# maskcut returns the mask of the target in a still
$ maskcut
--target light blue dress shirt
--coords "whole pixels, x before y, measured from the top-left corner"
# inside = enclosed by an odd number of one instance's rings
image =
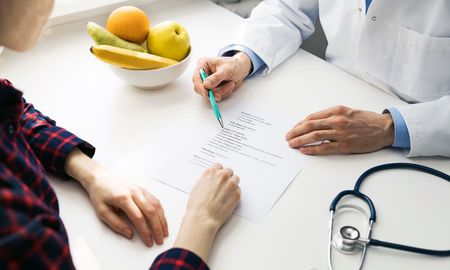
[[[410,138],[408,129],[405,121],[398,109],[394,108],[390,108],[384,111],[384,113],[389,112],[393,120],[395,132],[394,139],[393,147],[404,148],[410,148]],[[232,44],[222,49],[219,53],[219,55],[224,56],[232,56],[238,52],[243,52],[248,55],[251,60],[252,64],[252,70],[247,78],[251,77],[267,67],[263,60],[256,54],[250,49],[242,45],[236,44]],[[370,5],[373,0],[365,0],[366,6],[366,15]]]
[[[384,113],[389,112],[393,120],[394,126],[394,141],[392,145],[393,147],[402,148],[410,148],[410,138],[408,129],[405,121],[402,115],[398,109],[394,108],[390,108],[386,110],[385,109]]]

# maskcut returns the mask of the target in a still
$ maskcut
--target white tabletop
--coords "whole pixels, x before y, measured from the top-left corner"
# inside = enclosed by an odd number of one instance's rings
[[[0,57],[0,75],[9,79],[25,93],[25,97],[39,109],[65,127],[97,147],[95,159],[154,193],[163,203],[169,223],[170,235],[163,246],[148,248],[136,237],[131,241],[115,234],[96,218],[87,196],[76,183],[51,179],[60,201],[61,214],[68,232],[72,253],[76,266],[80,269],[146,269],[160,252],[172,246],[189,196],[151,179],[148,173],[159,166],[188,140],[202,125],[216,124],[208,103],[192,92],[191,76],[197,58],[208,55],[213,56],[227,42],[227,38],[242,19],[224,9],[205,0],[165,0],[142,7],[149,14],[152,25],[164,20],[175,20],[186,26],[192,36],[193,60],[187,72],[164,90],[144,91],[128,86],[115,77],[106,66],[89,54],[89,47],[92,43],[85,30],[86,20],[55,26],[47,30],[35,49],[26,53],[4,52]],[[358,155],[313,156],[261,224],[256,224],[234,215],[220,233],[213,248],[209,263],[212,269],[327,269],[328,206],[338,191],[352,188],[357,177],[369,167],[383,163],[408,161],[428,165],[450,174],[449,160],[441,158],[425,158],[407,159],[401,150],[386,149],[375,153]],[[399,100],[301,50],[268,76],[249,80],[230,98],[219,105],[225,107],[235,102],[253,102],[272,110],[295,115],[300,119],[310,113],[337,104],[380,112],[385,108],[401,104]],[[378,220],[374,227],[373,238],[439,249],[450,249],[450,195],[450,185],[433,177],[410,171],[383,172],[363,186],[363,190],[372,198],[377,208]],[[434,258],[370,247],[364,269],[449,269],[450,259]],[[107,15],[91,19],[104,24]],[[339,269],[350,269],[344,262]]]

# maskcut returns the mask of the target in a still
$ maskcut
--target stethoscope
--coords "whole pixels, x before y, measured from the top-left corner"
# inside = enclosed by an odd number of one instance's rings
[[[373,203],[369,197],[360,191],[361,185],[368,176],[379,171],[391,169],[411,169],[420,171],[434,175],[450,182],[450,176],[442,172],[426,166],[410,163],[389,163],[376,166],[365,171],[358,179],[353,190],[345,190],[341,192],[335,197],[330,206],[329,236],[328,259],[329,270],[333,270],[332,259],[332,246],[342,253],[349,254],[354,254],[361,251],[360,261],[357,269],[361,269],[365,258],[368,246],[376,246],[399,250],[421,254],[444,257],[450,255],[450,250],[434,250],[415,247],[382,241],[371,238],[372,227],[376,220],[376,211]],[[333,240],[333,227],[336,208],[340,200],[347,196],[354,196],[360,199],[367,204],[370,214],[367,235],[363,238],[357,228],[350,226],[343,226]]]

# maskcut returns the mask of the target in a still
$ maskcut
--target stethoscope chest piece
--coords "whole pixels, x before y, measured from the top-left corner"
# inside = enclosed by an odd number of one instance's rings
[[[344,226],[337,232],[336,232],[333,238],[332,244],[335,249],[345,254],[355,254],[362,251],[366,244],[368,240],[361,239],[359,230],[352,226]]]

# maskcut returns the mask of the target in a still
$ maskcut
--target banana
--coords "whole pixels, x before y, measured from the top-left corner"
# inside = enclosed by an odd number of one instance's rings
[[[147,52],[147,50],[141,46],[137,44],[126,41],[118,37],[111,33],[107,30],[99,25],[93,22],[88,22],[87,29],[88,33],[97,45],[111,45],[117,47],[128,49],[141,52]]]
[[[158,56],[151,54],[133,51],[128,49],[120,48],[109,45],[98,45],[94,46],[91,46],[90,51],[99,59],[107,63],[129,69],[141,70],[146,69],[154,69],[166,67],[176,64],[178,61]]]

